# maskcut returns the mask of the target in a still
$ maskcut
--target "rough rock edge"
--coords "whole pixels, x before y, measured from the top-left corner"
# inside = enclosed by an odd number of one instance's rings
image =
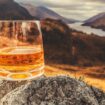
[[[47,77],[42,77],[36,80],[31,81],[22,85],[22,87],[20,83],[18,86],[20,85],[20,87],[18,87],[14,90],[13,90],[2,98],[0,103],[1,103],[0,105],[105,105],[105,93],[95,88],[89,86],[82,82],[72,78],[64,76],[59,76],[57,77],[53,77],[45,78]]]

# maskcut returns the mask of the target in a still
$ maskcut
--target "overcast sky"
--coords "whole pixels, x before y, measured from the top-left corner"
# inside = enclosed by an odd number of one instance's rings
[[[24,2],[29,3],[27,2],[34,4],[36,6],[45,6],[53,10],[61,15],[65,17],[74,19],[79,20],[83,20],[88,19],[88,18],[93,16],[99,13],[104,12],[105,12],[105,0],[15,0],[19,2]]]

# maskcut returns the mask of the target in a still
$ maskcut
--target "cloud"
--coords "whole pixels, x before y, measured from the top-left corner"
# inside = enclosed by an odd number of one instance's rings
[[[100,3],[105,2],[105,0],[89,0],[87,1],[94,2],[102,2]]]

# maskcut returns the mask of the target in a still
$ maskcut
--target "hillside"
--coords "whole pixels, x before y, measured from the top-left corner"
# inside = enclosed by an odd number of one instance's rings
[[[97,28],[104,30],[105,30],[105,12],[99,14],[95,16],[94,16],[87,20],[85,22],[83,25],[87,25],[92,27]]]
[[[66,25],[60,21],[50,20],[52,19],[47,19],[43,21],[42,22],[42,29],[44,42],[45,54],[46,61],[49,63],[50,62],[56,63],[69,64],[84,66],[102,65],[104,65],[105,63],[105,37],[101,37],[93,34],[89,35],[88,35],[85,33],[74,30],[70,28]]]
[[[21,6],[13,0],[0,0],[0,19],[3,20],[12,20],[10,19],[19,20],[25,20],[23,19],[28,20],[33,19],[33,15],[32,17],[29,12],[23,7]]]
[[[42,19],[40,20],[48,18],[59,20],[63,20],[62,21],[69,24],[70,23],[76,22],[77,21],[73,19],[69,19],[59,15],[59,14],[48,8],[43,6],[36,6],[36,7],[30,4],[24,3],[19,3],[20,5],[27,9],[32,16],[37,17],[37,19]]]
[[[65,24],[63,22],[50,19],[46,19],[41,22],[43,37],[44,46],[45,54],[46,61],[56,63],[70,63],[71,57],[71,38],[70,31],[69,27]]]
[[[74,49],[73,53],[74,59],[73,57],[74,64],[82,65],[83,66],[87,66],[100,65],[104,65],[105,63],[105,37],[101,37],[93,34],[89,35],[88,35],[85,33],[74,31],[72,33],[73,37],[72,38],[72,43],[73,41],[72,46],[74,47],[73,51]]]

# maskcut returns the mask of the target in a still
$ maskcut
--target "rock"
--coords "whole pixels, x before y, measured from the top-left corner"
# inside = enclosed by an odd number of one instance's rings
[[[59,76],[57,77],[42,77],[24,84],[18,87],[10,92],[1,99],[0,105],[105,105],[105,94],[97,89],[96,89],[85,84],[85,83],[72,78],[64,76]],[[8,86],[7,83],[6,85]]]
[[[24,81],[20,82],[22,81],[18,82],[12,81],[0,80],[0,99],[5,95],[14,89],[26,83],[26,81]]]
[[[98,101],[99,105],[105,105],[105,94],[103,94],[103,92],[96,88],[92,87],[92,89],[96,98]]]

